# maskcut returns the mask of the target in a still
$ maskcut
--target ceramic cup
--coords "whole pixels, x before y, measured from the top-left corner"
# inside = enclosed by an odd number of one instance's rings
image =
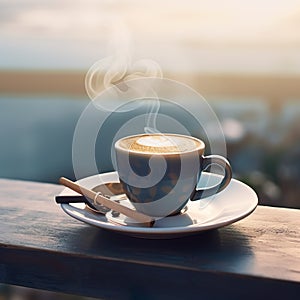
[[[163,217],[179,213],[189,200],[193,201],[206,197],[211,196],[223,190],[229,183],[232,177],[232,172],[231,167],[227,159],[221,156],[215,155],[204,156],[205,146],[204,142],[196,138],[189,136],[174,134],[165,134],[143,134],[125,137],[117,141],[115,145],[117,169],[120,181],[127,196],[130,201],[137,210],[145,214],[155,217]],[[224,169],[224,176],[220,182],[215,186],[203,189],[197,189],[197,185],[202,171],[207,169],[211,164],[216,164],[220,166]]]

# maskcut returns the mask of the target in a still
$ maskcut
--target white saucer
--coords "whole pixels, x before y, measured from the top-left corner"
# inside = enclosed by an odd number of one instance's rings
[[[204,231],[219,228],[233,223],[246,217],[254,211],[258,203],[258,199],[256,193],[247,185],[233,178],[227,188],[215,196],[196,201],[189,201],[185,210],[182,214],[161,219],[156,221],[153,227],[140,227],[133,224],[121,225],[110,222],[106,219],[112,216],[108,213],[107,217],[101,214],[97,214],[85,208],[85,204],[61,204],[62,210],[72,217],[86,223],[100,228],[114,231],[136,237],[154,239],[158,239],[175,238],[198,233]],[[118,176],[115,171],[110,173],[105,173],[85,178],[77,182],[90,189],[98,185],[113,182],[118,182]],[[201,176],[200,187],[202,182],[218,182],[219,176],[203,172]],[[70,195],[77,194],[66,187],[60,195]]]

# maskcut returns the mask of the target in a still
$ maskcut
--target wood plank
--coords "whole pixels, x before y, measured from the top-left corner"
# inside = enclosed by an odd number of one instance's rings
[[[230,226],[189,237],[171,240],[147,240],[128,237],[96,228],[77,221],[67,216],[54,201],[54,196],[62,190],[61,186],[57,185],[0,179],[0,206],[1,210],[0,225],[0,281],[13,284],[98,297],[123,298],[137,296],[146,294],[167,299],[174,295],[182,297],[200,292],[204,299],[214,296],[227,295],[232,299],[249,299],[262,293],[278,297],[281,295],[291,299],[300,291],[300,210],[265,207],[259,206],[251,216]]]

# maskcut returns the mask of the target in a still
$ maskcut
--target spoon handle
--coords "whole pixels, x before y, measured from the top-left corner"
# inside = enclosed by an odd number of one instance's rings
[[[78,203],[84,203],[94,209],[97,209],[94,205],[83,196],[81,195],[63,195],[59,196],[55,196],[55,200],[57,204],[61,204]]]
[[[73,195],[65,195],[63,196],[55,196],[55,200],[57,204],[61,204],[76,203],[84,203],[88,204],[88,202],[84,196],[80,195],[81,196]]]

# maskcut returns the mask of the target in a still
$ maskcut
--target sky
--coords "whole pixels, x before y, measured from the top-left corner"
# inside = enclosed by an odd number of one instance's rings
[[[157,61],[163,69],[174,71],[223,72],[233,72],[300,73],[300,0],[287,0],[283,1],[269,0],[209,0],[162,1],[154,0],[125,0],[121,1],[101,0],[0,0],[0,69],[87,69],[98,60],[111,55],[129,57],[133,60],[145,58]]]

